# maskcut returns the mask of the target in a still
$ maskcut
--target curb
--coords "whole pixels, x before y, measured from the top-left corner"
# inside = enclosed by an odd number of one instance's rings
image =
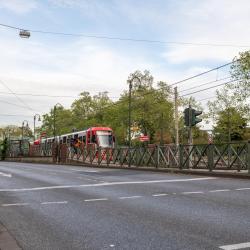
[[[41,161],[42,162],[34,161],[36,162],[21,160],[23,161],[15,161],[5,160],[8,162],[33,163],[31,164],[42,164],[69,166],[90,167],[106,169],[113,169],[134,170],[141,171],[160,172],[164,173],[181,174],[191,175],[210,176],[226,178],[250,179],[250,174],[246,173],[232,173],[224,171],[222,172],[214,172],[217,170],[215,170],[211,172],[208,170],[195,170],[185,169],[181,170],[176,168],[160,168],[138,167],[129,167],[131,168],[124,166],[123,167],[117,166],[112,166],[102,165],[100,166],[92,164],[76,162],[60,163],[47,162]]]
[[[21,250],[22,248],[18,246],[17,241],[15,239],[1,223],[0,224],[0,249],[3,250]]]

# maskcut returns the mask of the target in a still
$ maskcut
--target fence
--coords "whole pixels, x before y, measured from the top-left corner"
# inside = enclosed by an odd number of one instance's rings
[[[100,166],[104,165],[142,167],[164,168],[195,169],[207,169],[211,171],[215,169],[228,170],[238,170],[236,171],[247,170],[250,172],[250,143],[244,143],[216,144],[196,145],[179,145],[178,147],[174,145],[165,145],[163,146],[153,145],[146,147],[139,147],[128,149],[128,147],[123,147],[100,149],[102,148],[95,149],[93,146],[88,148],[84,147],[77,148],[76,150],[68,147],[66,160],[69,161],[69,160],[79,162],[99,165]]]
[[[135,167],[164,168],[193,169],[208,169],[210,172],[216,169],[227,170],[238,170],[236,171],[247,170],[250,174],[250,142],[240,142],[242,143],[219,144],[187,145],[181,145],[177,146],[173,145],[166,145],[162,146],[156,145],[150,145],[146,147],[138,147],[130,148],[126,147],[106,148],[96,148],[95,144],[89,144],[86,148],[82,145],[76,148],[66,144],[51,144],[33,145],[29,147],[28,151],[23,149],[24,148],[20,144],[15,143],[9,147],[9,157],[21,155],[28,156],[52,156],[54,162],[59,162],[64,163],[71,162],[82,163],[101,166],[115,166],[124,167],[128,166]]]

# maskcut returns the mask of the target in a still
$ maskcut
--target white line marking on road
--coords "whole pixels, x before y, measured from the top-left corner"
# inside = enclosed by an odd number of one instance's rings
[[[41,202],[41,205],[45,205],[54,204],[66,204],[69,202],[67,201],[56,201],[52,202]]]
[[[78,169],[71,169],[72,171],[79,172],[93,173],[98,173],[101,171],[96,170],[92,170]]]
[[[159,194],[154,194],[151,196],[155,197],[166,196],[169,194],[163,193]]]
[[[141,198],[143,196],[130,196],[126,197],[119,197],[119,199],[132,199]]]
[[[204,192],[202,191],[196,191],[192,192],[183,192],[181,193],[185,195],[192,194],[204,194]]]
[[[13,176],[11,174],[7,174],[2,172],[0,172],[1,177],[2,176],[11,178]]]
[[[12,192],[31,191],[49,190],[56,189],[65,189],[74,188],[93,187],[100,187],[107,186],[122,185],[141,184],[145,184],[164,183],[185,182],[196,181],[210,180],[214,180],[218,178],[215,177],[206,177],[202,178],[197,178],[185,179],[157,180],[145,181],[117,182],[108,182],[92,184],[73,185],[51,186],[40,187],[30,188],[9,189],[0,189],[0,192]]]
[[[109,199],[105,198],[101,198],[97,199],[89,199],[83,200],[86,202],[100,201],[106,201]]]
[[[114,244],[110,244],[111,249],[112,248],[116,246]]]
[[[246,190],[250,190],[250,188],[239,188],[234,190],[241,191]]]
[[[15,203],[11,204],[3,204],[0,206],[4,207],[17,206],[25,206],[30,204],[28,203]]]
[[[220,246],[219,248],[225,250],[236,250],[241,249],[250,248],[250,242],[245,242],[247,243],[241,243],[237,244],[229,245]]]
[[[173,193],[171,194],[176,195],[178,193]]]
[[[211,190],[208,192],[226,192],[231,190],[229,189],[224,189],[220,190]]]

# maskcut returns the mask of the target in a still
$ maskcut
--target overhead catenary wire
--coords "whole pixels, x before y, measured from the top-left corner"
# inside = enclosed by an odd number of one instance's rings
[[[184,97],[190,95],[201,92],[211,89],[225,85],[239,80],[243,80],[241,79],[233,79],[233,80],[222,83],[217,85],[206,88],[199,90],[189,93],[186,94],[179,97]]]
[[[211,81],[198,85],[195,86],[187,89],[181,90],[178,92],[180,93],[194,89],[207,85],[218,82],[228,79],[229,79],[232,77],[230,76],[226,77],[223,78],[219,79],[218,79]]]
[[[137,42],[160,44],[178,45],[195,46],[201,46],[222,47],[236,47],[238,48],[243,47],[247,48],[250,47],[250,45],[242,45],[230,44],[210,43],[201,43],[189,42],[171,41],[167,41],[155,40],[145,39],[133,38],[119,37],[95,35],[90,35],[78,33],[73,33],[59,32],[51,31],[39,30],[22,28],[14,26],[1,23],[0,22],[0,26],[1,26],[12,29],[19,30],[25,30],[33,33],[37,33],[53,35],[67,36],[78,37],[92,38],[97,39],[116,40],[121,41]]]
[[[34,111],[34,109],[33,109],[20,98],[6,85],[8,84],[6,84],[1,80],[0,79],[0,83],[12,93],[19,101],[20,102],[25,105],[28,109]]]

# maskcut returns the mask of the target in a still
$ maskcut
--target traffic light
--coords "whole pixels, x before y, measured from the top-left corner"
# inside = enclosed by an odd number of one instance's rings
[[[184,122],[185,126],[189,127],[190,125],[190,108],[186,108],[184,111]]]
[[[197,117],[198,116],[202,114],[202,111],[198,111],[189,107],[184,110],[184,122],[185,126],[189,127],[190,126],[194,126],[198,123],[202,121],[202,119]]]
[[[202,111],[198,111],[194,109],[192,109],[192,114],[191,115],[192,119],[191,122],[191,126],[195,126],[196,124],[201,122],[202,120],[203,119],[196,117],[202,114]]]

